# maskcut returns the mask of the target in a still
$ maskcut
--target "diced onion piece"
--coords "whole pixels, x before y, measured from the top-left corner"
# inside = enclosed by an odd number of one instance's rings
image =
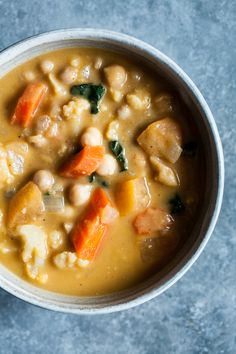
[[[45,207],[45,211],[47,212],[58,213],[62,213],[64,210],[64,198],[63,196],[51,195],[45,195],[43,198],[44,205]]]

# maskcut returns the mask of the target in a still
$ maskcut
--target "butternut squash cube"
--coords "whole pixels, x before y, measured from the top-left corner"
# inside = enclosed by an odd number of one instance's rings
[[[131,179],[118,184],[115,195],[116,204],[119,210],[121,216],[126,215],[135,210],[145,208],[149,205],[150,201],[150,195],[147,183],[145,178],[134,178],[136,179]]]

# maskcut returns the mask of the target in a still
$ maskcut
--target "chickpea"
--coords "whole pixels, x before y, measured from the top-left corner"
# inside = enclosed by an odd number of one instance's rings
[[[54,68],[54,63],[51,61],[47,60],[43,60],[40,65],[40,67],[43,73],[46,74],[50,73]]]
[[[112,175],[116,173],[118,169],[118,165],[116,160],[113,156],[109,154],[105,154],[105,155],[100,165],[96,171],[98,175],[105,176]]]
[[[33,179],[34,183],[38,185],[39,189],[43,192],[46,192],[50,190],[54,183],[54,178],[50,171],[44,170],[40,170],[36,172]]]
[[[111,65],[113,66],[106,67],[104,70],[105,76],[107,81],[110,86],[111,87],[118,90],[122,88],[124,85],[127,79],[127,74],[125,70],[122,66],[118,65]]]
[[[77,78],[77,69],[73,67],[68,67],[61,73],[60,77],[63,83],[66,84],[72,84]]]
[[[103,141],[103,138],[101,133],[98,128],[92,127],[88,127],[81,137],[81,143],[84,147],[86,145],[95,146],[102,145]]]
[[[69,199],[72,205],[76,206],[80,206],[84,204],[89,200],[91,192],[92,186],[88,185],[78,184],[76,184],[72,186],[69,191]]]

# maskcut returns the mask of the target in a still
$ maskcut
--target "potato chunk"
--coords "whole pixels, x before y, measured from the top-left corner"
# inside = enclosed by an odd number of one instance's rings
[[[116,204],[118,208],[121,215],[126,215],[135,210],[145,208],[149,205],[150,201],[150,195],[146,180],[146,178],[134,178],[136,179],[131,179],[118,184],[115,195]]]
[[[168,117],[157,121],[149,125],[139,136],[137,140],[139,144],[144,150],[144,151],[150,155],[161,157],[165,158],[168,162],[174,163],[178,160],[181,154],[182,150],[181,146],[182,138],[181,130],[178,122],[171,118]]]
[[[9,204],[8,217],[8,227],[13,228],[20,224],[26,224],[31,222],[41,215],[44,210],[44,206],[41,192],[36,184],[32,182],[29,182],[23,187],[14,195]]]
[[[165,185],[175,187],[173,186],[178,186],[179,182],[179,180],[177,174],[173,171],[174,170],[165,164],[158,158],[154,156],[151,156],[150,159],[152,166],[157,173],[157,175],[155,178],[156,180]]]
[[[47,281],[48,277],[41,269],[44,265],[48,254],[47,237],[46,233],[42,229],[41,227],[34,225],[31,224],[27,225],[22,225],[18,226],[16,232],[17,232],[17,236],[21,239],[23,247],[21,256],[26,268],[26,273],[28,277],[38,282],[43,284]]]

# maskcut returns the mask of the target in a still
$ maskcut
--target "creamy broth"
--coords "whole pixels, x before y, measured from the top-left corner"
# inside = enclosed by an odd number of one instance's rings
[[[191,115],[173,89],[162,79],[131,59],[122,55],[98,49],[72,48],[48,53],[38,56],[16,68],[1,78],[0,117],[1,121],[0,138],[3,164],[7,165],[9,176],[0,178],[0,208],[2,217],[0,243],[0,262],[14,273],[37,286],[51,291],[73,295],[99,295],[126,289],[141,282],[160,270],[172,259],[188,237],[195,223],[201,202],[204,167],[198,134],[191,122]],[[116,218],[109,223],[107,231],[96,255],[87,261],[81,263],[81,239],[74,242],[76,225],[80,225],[90,206],[93,192],[100,187],[107,197],[109,206],[116,211]],[[69,177],[62,173],[64,165],[68,175],[68,161],[81,153],[85,146],[90,146],[96,140],[102,139],[101,144],[109,156],[105,162],[104,157],[95,171],[88,175]],[[27,86],[38,82],[48,89],[38,106],[36,112],[31,114],[31,123],[24,127],[20,117],[10,124],[18,100]],[[40,211],[39,205],[28,215],[29,202],[24,210],[12,211],[11,202],[16,205],[20,198],[14,199],[20,191],[30,180],[35,187],[22,194],[43,198],[43,204],[57,196],[60,203],[64,199],[64,207],[60,204],[57,211]],[[86,84],[102,85],[106,91],[98,105],[99,113],[91,113],[92,103],[84,96],[69,93],[72,86]],[[38,255],[37,247],[31,245],[31,251],[25,255],[32,232],[21,228],[25,225],[34,226],[42,232],[40,241],[46,248]],[[143,134],[151,123],[163,121],[164,136],[159,135],[160,129],[158,125],[154,144],[163,142],[162,147],[148,145]],[[128,169],[121,172],[122,164],[109,147],[109,141],[118,141],[121,147],[125,149],[124,155],[128,162]],[[143,225],[150,216],[145,210],[160,218],[160,225],[151,225],[151,230],[141,232],[140,221]],[[157,148],[168,152],[156,153]],[[17,212],[24,214],[19,221]],[[44,174],[34,175],[43,169]],[[131,179],[130,185],[124,184]],[[50,175],[53,180],[50,186]],[[150,152],[154,147],[155,153]]]

